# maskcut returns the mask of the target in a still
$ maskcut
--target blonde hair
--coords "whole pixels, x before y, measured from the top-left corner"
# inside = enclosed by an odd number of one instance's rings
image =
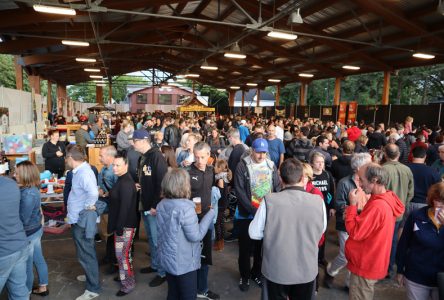
[[[39,187],[40,185],[40,173],[36,165],[29,161],[24,161],[16,165],[16,171],[17,181],[20,186],[25,187]]]
[[[214,170],[216,175],[217,174],[223,172],[227,172],[227,178],[230,182],[232,179],[232,173],[230,169],[228,168],[228,164],[226,160],[221,159],[217,159],[215,163]]]
[[[302,163],[303,169],[303,176],[304,176],[308,177],[309,181],[313,180],[314,174],[313,175],[313,170],[310,164],[306,163]]]
[[[407,116],[405,120],[407,122],[413,122],[414,118],[413,120],[413,117],[409,116]]]

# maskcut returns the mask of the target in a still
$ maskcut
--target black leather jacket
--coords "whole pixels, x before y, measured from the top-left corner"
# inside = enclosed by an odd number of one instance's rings
[[[181,135],[180,131],[178,127],[174,125],[170,125],[166,127],[164,133],[164,139],[168,144],[169,145],[175,149],[178,147],[181,139]]]

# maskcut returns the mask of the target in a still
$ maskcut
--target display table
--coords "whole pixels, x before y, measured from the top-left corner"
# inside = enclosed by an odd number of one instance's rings
[[[36,155],[34,149],[33,151],[32,151],[28,153],[5,154],[5,155],[8,159],[9,160],[14,162],[14,166],[17,158],[21,158],[27,156],[28,156],[29,160],[30,161],[35,164],[36,162]]]
[[[78,124],[74,123],[74,124],[61,125],[57,125],[56,129],[60,132],[60,137],[61,135],[62,137],[62,132],[66,132],[66,141],[70,142],[74,142],[75,140],[75,131],[79,130],[81,125],[82,124]],[[59,140],[63,140],[62,138]]]

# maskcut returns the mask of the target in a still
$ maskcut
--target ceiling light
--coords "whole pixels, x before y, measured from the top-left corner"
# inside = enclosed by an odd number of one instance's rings
[[[47,13],[57,14],[66,15],[76,15],[76,11],[74,9],[68,8],[51,6],[41,5],[35,4],[34,6],[33,4],[33,9],[38,12]]]
[[[230,89],[236,90],[241,88],[238,86],[230,86]]]
[[[291,13],[289,18],[288,21],[289,24],[302,24],[303,22],[302,16],[301,16],[300,12],[300,8],[298,8],[296,12]]]
[[[93,80],[94,83],[102,83],[103,84],[107,82],[103,80],[102,80]]]
[[[222,92],[226,92],[226,89],[222,89],[218,88],[217,91]]]
[[[353,70],[359,70],[360,68],[359,66],[345,65],[341,67],[344,69]]]
[[[88,62],[95,63],[96,61],[96,59],[92,58],[76,58],[76,61],[79,62]]]
[[[99,72],[102,70],[98,69],[90,68],[85,68],[84,71],[89,72]]]
[[[62,40],[62,44],[72,46],[81,46],[85,47],[89,46],[89,42],[78,41],[68,40]]]
[[[199,74],[189,73],[184,76],[187,77],[198,78],[200,75]]]
[[[175,81],[178,82],[187,82],[187,80],[183,78],[179,78]]]
[[[242,53],[239,46],[237,42],[233,44],[229,51],[227,51],[224,53],[224,57],[236,59],[242,59],[246,58],[246,55]]]
[[[310,78],[314,76],[313,74],[305,73],[299,73],[299,76],[302,77]]]
[[[431,59],[435,58],[435,55],[424,53],[417,52],[412,55],[412,56],[417,58],[424,59]]]
[[[257,83],[246,83],[247,86],[257,86]]]
[[[107,85],[103,84],[96,84],[96,86],[100,87],[104,87]]]
[[[103,76],[101,75],[91,75],[88,77],[92,78],[97,79],[103,79]]]
[[[201,69],[208,70],[218,70],[218,67],[216,66],[210,66],[206,60],[205,60],[201,66],[200,67]]]
[[[268,82],[271,82],[278,83],[282,81],[279,79],[268,79]]]
[[[269,37],[288,40],[293,40],[297,39],[297,35],[283,32],[279,31],[273,31],[275,30],[271,31],[266,35]]]
[[[442,15],[444,15],[444,2],[441,0],[440,0],[439,4],[437,8],[437,12]]]

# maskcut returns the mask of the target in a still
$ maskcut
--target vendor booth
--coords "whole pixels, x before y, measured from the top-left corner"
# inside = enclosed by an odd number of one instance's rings
[[[215,108],[213,107],[209,107],[205,105],[196,98],[193,98],[180,107],[178,107],[179,113],[180,114],[186,112],[191,113],[189,112],[193,113],[198,112],[196,113],[203,112],[215,112]]]

